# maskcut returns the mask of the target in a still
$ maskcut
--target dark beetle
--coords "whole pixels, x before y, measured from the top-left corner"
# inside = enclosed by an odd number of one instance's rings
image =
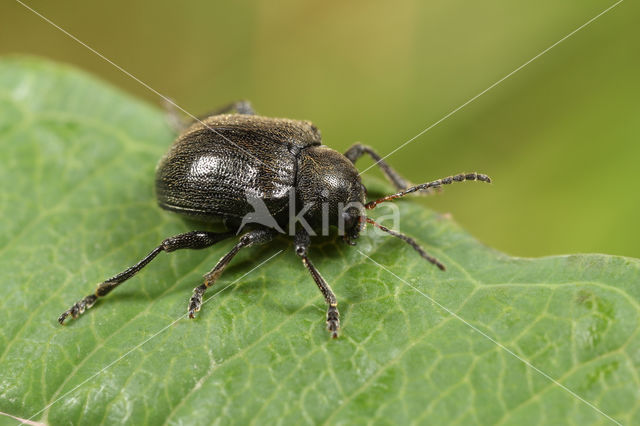
[[[246,219],[256,212],[254,200],[260,201],[270,215],[270,226],[263,220],[252,220],[238,242],[204,278],[204,283],[195,288],[188,305],[189,318],[193,318],[200,309],[204,292],[214,283],[234,256],[243,248],[268,242],[285,229],[294,237],[295,250],[322,293],[328,306],[327,327],[335,339],[339,328],[339,315],[335,295],[307,256],[311,236],[328,225],[338,227],[346,242],[353,245],[367,222],[407,242],[423,257],[443,270],[444,266],[436,259],[430,256],[411,238],[378,224],[364,214],[364,210],[416,191],[428,191],[456,181],[475,180],[490,182],[489,176],[475,173],[460,174],[412,187],[369,147],[356,143],[343,155],[321,144],[320,132],[310,122],[256,116],[247,102],[238,102],[194,123],[180,135],[158,165],[156,173],[156,190],[159,205],[163,208],[206,222],[222,219],[228,232],[194,231],[167,238],[141,261],[117,275],[99,284],[95,292],[76,303],[57,319],[62,324],[69,315],[76,318],[103,296],[137,273],[162,251],[170,252],[180,249],[203,249],[239,233],[246,224]],[[365,153],[371,156],[387,177],[400,192],[366,203],[366,190],[354,165],[355,161]],[[238,114],[225,114],[234,110]]]

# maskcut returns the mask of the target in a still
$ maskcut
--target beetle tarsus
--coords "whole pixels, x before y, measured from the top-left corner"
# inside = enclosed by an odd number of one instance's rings
[[[331,333],[333,338],[337,338],[340,325],[339,320],[339,313],[337,307],[337,300],[335,295],[328,284],[307,256],[308,248],[310,244],[310,237],[308,233],[304,228],[300,228],[296,232],[294,243],[296,253],[301,259],[303,264],[307,269],[324,297],[325,301],[329,306],[327,313],[327,328]]]
[[[79,317],[87,309],[91,308],[95,303],[98,297],[94,294],[92,294],[87,296],[73,305],[66,311],[59,316],[58,321],[62,326],[66,318],[70,316],[75,319]]]
[[[194,319],[196,312],[199,312],[201,307],[203,295],[207,288],[206,283],[194,288],[194,291],[188,306],[188,310],[189,318]]]
[[[204,276],[204,283],[195,288],[188,305],[188,310],[189,318],[195,318],[195,313],[200,310],[202,303],[203,296],[206,290],[213,285],[233,258],[242,248],[251,246],[257,244],[263,244],[272,240],[276,233],[271,229],[257,229],[252,231],[248,232],[241,236],[239,241],[226,255],[221,258],[213,269]]]
[[[75,304],[58,318],[58,322],[62,325],[68,316],[76,318],[93,305],[99,297],[105,296],[118,286],[132,277],[149,263],[162,251],[169,252],[181,249],[202,249],[213,245],[218,242],[230,237],[234,234],[230,232],[217,233],[205,231],[192,231],[186,233],[177,235],[166,239],[146,256],[136,264],[113,277],[99,284],[98,285],[94,294],[89,295]]]
[[[338,338],[338,332],[340,325],[339,317],[339,313],[336,305],[330,305],[328,309],[327,316],[327,328],[331,333],[333,339]]]

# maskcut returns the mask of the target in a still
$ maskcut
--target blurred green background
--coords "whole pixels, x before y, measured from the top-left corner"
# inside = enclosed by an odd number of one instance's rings
[[[605,0],[515,2],[511,0],[463,1],[382,1],[318,2],[284,1],[192,2],[52,2],[31,0],[26,3],[192,113],[199,115],[235,99],[250,99],[260,114],[312,120],[322,131],[325,143],[342,152],[357,140],[387,154],[614,3]],[[494,186],[471,184],[448,187],[438,196],[413,200],[449,213],[485,244],[514,255],[531,256],[581,252],[597,252],[640,257],[640,230],[636,224],[639,210],[640,108],[640,5],[627,0],[390,157],[388,161],[416,184],[461,171],[481,171],[495,179]],[[28,53],[74,64],[149,102],[161,106],[158,97],[14,1],[3,2],[0,30],[0,54]],[[362,170],[373,162],[364,159],[358,166]],[[373,168],[364,175],[381,175]]]

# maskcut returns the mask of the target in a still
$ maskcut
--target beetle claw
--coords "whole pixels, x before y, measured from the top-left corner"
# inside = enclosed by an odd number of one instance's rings
[[[59,316],[58,321],[61,325],[63,325],[65,320],[70,313],[69,311],[65,311]]]
[[[188,313],[188,315],[190,319],[194,319],[196,317],[196,313],[199,312],[200,308],[200,307],[198,304],[197,306],[193,303],[193,299],[190,303]]]
[[[333,305],[329,307],[327,314],[327,328],[331,333],[333,339],[338,338],[338,330],[340,326],[339,318],[339,314],[337,306]]]
[[[78,318],[87,309],[91,308],[95,303],[98,297],[94,294],[90,294],[92,295],[87,296],[73,305],[66,311],[59,316],[58,321],[62,326],[66,318],[70,316],[74,319]]]
[[[194,319],[196,314],[200,309],[202,303],[202,299],[204,292],[207,288],[205,284],[204,284],[195,288],[192,296],[189,302],[188,309],[188,315],[190,319]]]

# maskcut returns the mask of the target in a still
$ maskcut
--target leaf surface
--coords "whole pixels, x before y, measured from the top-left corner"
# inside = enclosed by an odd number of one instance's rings
[[[512,258],[481,245],[446,216],[433,213],[414,198],[399,201],[402,231],[414,237],[449,268],[444,273],[426,262],[401,241],[368,231],[354,248],[330,239],[315,242],[309,255],[338,295],[342,324],[341,338],[331,341],[324,325],[326,308],[321,295],[285,239],[240,253],[205,299],[206,303],[196,320],[185,319],[187,301],[201,278],[230,247],[230,240],[206,250],[163,253],[143,271],[104,299],[82,317],[61,327],[55,319],[72,303],[94,290],[94,285],[137,261],[165,238],[194,228],[156,205],[153,193],[154,166],[174,138],[162,113],[75,69],[33,58],[11,58],[0,61],[0,268],[3,273],[0,311],[0,412],[53,424],[68,423],[199,424],[222,423],[364,423],[369,421],[403,423],[515,424],[554,423],[604,424],[612,421],[522,361],[526,361],[622,424],[640,423],[639,260],[601,255],[575,255],[537,259]],[[382,186],[369,178],[370,187]]]

